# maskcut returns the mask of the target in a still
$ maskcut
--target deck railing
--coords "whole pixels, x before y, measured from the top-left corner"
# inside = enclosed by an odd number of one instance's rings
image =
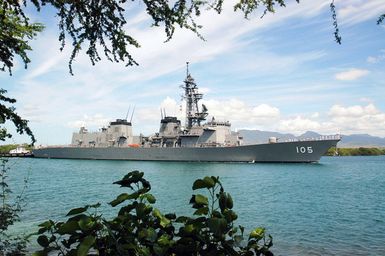
[[[337,135],[322,135],[318,137],[304,138],[298,139],[300,138],[292,139],[282,140],[278,140],[278,142],[289,142],[306,141],[314,141],[331,140],[341,140],[341,135],[339,134],[335,134]]]

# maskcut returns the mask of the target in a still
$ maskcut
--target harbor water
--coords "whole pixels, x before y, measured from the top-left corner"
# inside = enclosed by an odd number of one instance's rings
[[[235,210],[239,217],[236,223],[244,226],[249,232],[252,228],[263,226],[274,239],[272,250],[276,255],[385,255],[385,156],[373,156],[369,157],[323,157],[319,163],[307,164],[200,163],[117,161],[87,160],[72,160],[17,158],[9,159],[8,182],[13,191],[13,196],[21,192],[24,178],[28,178],[28,186],[25,192],[25,204],[20,223],[11,228],[14,233],[29,233],[37,230],[37,225],[47,219],[62,220],[70,209],[98,202],[102,203],[101,211],[107,216],[112,216],[114,211],[107,204],[119,194],[127,191],[111,183],[120,179],[128,172],[134,170],[142,170],[152,186],[152,192],[157,198],[156,207],[164,213],[174,212],[178,214],[191,215],[193,211],[188,203],[192,193],[192,183],[197,179],[206,176],[219,176],[225,188],[233,197]]]

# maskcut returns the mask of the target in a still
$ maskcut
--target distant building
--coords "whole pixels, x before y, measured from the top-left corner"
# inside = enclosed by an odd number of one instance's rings
[[[18,148],[9,151],[10,154],[27,154],[31,152],[23,147],[16,147]]]

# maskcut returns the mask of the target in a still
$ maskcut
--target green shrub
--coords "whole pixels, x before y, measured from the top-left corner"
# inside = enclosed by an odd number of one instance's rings
[[[109,203],[112,207],[122,205],[116,217],[108,220],[97,212],[100,203],[70,210],[68,214],[68,220],[64,222],[55,222],[50,220],[40,224],[39,236],[36,241],[43,249],[34,253],[35,256],[52,254],[71,255],[205,255],[271,255],[272,236],[265,236],[265,228],[255,228],[245,240],[244,235],[244,227],[236,226],[234,222],[238,217],[233,210],[233,201],[230,194],[226,193],[218,177],[207,177],[194,181],[193,190],[205,189],[208,193],[208,197],[203,194],[193,194],[189,202],[194,210],[193,217],[182,216],[178,217],[174,214],[163,214],[153,206],[156,200],[154,196],[149,193],[151,186],[149,182],[143,178],[143,172],[134,171],[129,173],[121,180],[114,183],[131,190],[130,193],[122,193],[114,200]]]

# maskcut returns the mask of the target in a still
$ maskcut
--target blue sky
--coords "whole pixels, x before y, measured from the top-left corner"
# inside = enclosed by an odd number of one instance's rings
[[[136,106],[133,121],[134,134],[150,134],[158,130],[160,117],[160,107],[165,108],[169,115],[181,116],[180,108],[182,91],[179,87],[185,77],[185,62],[190,61],[190,71],[205,95],[202,102],[208,107],[210,115],[222,120],[230,120],[234,130],[243,128],[287,132],[298,134],[310,130],[325,134],[341,134],[364,133],[385,137],[385,25],[376,25],[377,16],[385,12],[384,0],[345,0],[335,1],[342,40],[342,45],[335,44],[328,0],[305,0],[298,4],[291,0],[286,8],[278,8],[275,14],[269,14],[260,20],[257,16],[246,21],[240,13],[235,13],[229,0],[220,16],[207,11],[197,20],[204,28],[200,31],[207,41],[201,40],[190,31],[178,30],[171,41],[164,43],[166,36],[162,27],[150,27],[150,20],[143,10],[143,5],[137,2],[129,3],[127,31],[142,44],[140,49],[132,49],[132,55],[140,65],[136,67],[126,67],[121,63],[114,63],[104,60],[93,66],[84,54],[79,55],[73,66],[75,75],[71,76],[68,71],[68,62],[71,49],[67,46],[63,52],[59,51],[57,20],[51,9],[38,13],[30,11],[33,20],[45,23],[47,27],[32,43],[34,51],[30,53],[32,62],[26,71],[18,59],[12,77],[5,72],[0,73],[0,86],[8,91],[8,96],[18,99],[16,106],[18,114],[29,120],[39,144],[69,144],[73,132],[84,124],[91,130],[96,130],[116,118],[124,118],[129,106]],[[16,135],[10,142],[22,142],[28,139]]]

